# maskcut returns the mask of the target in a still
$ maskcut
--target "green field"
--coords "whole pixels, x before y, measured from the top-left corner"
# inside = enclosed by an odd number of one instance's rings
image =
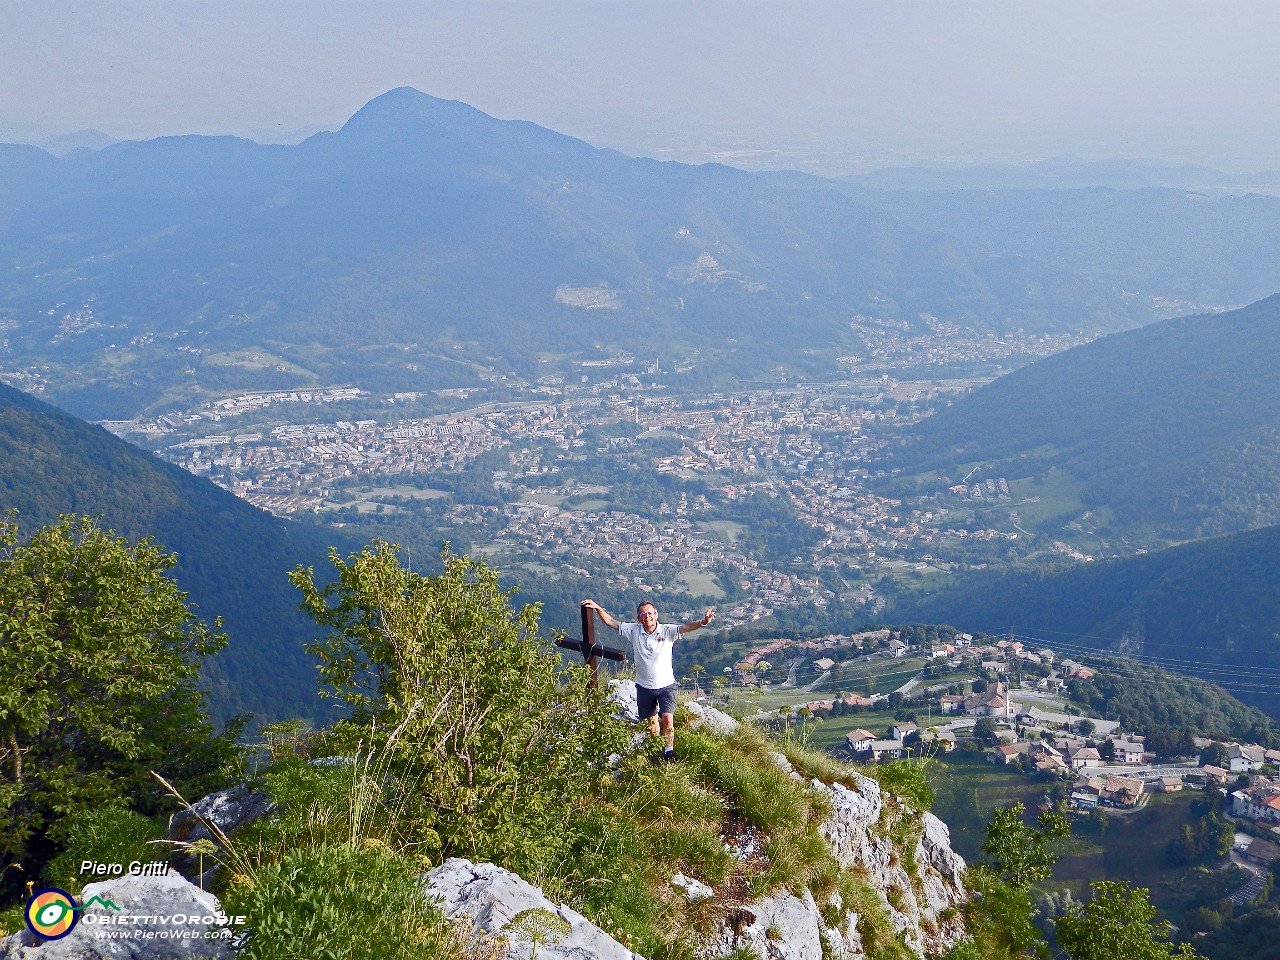
[[[672,586],[685,591],[693,596],[709,597],[718,600],[724,597],[725,593],[713,575],[703,570],[694,568],[686,568],[674,578]]]
[[[1091,848],[1080,855],[1061,855],[1049,886],[1057,889],[1068,887],[1077,898],[1087,892],[1088,883],[1100,879],[1125,881],[1151,889],[1156,902],[1168,902],[1174,897],[1178,882],[1187,872],[1187,866],[1169,866],[1164,862],[1163,853],[1166,844],[1180,836],[1184,827],[1193,821],[1190,804],[1201,794],[1186,790],[1173,794],[1151,793],[1145,807],[1132,813],[1110,813],[1108,826],[1103,838],[1095,838]]]
[[[612,501],[601,499],[588,499],[572,506],[570,509],[576,512],[599,512],[609,509],[612,505]]]
[[[377,487],[359,493],[356,495],[366,499],[375,499],[381,497],[396,497],[408,499],[425,500],[448,498],[450,494],[445,491],[430,488],[424,489],[407,485]]]
[[[874,693],[890,693],[915,676],[927,661],[918,657],[905,657],[900,659],[877,658],[873,659],[861,659],[839,664],[832,670],[830,679],[814,692],[811,699],[822,699],[833,698],[838,694],[850,693],[868,696]],[[801,671],[800,682],[811,682],[813,678]]]
[[[937,794],[932,811],[950,827],[952,848],[971,863],[981,858],[981,846],[992,811],[1019,801],[1030,807],[1038,802],[1047,785],[1015,770],[989,763],[983,753],[956,753],[931,761],[929,780]]]
[[[736,544],[741,538],[745,525],[734,521],[724,520],[708,520],[706,521],[697,521],[697,526],[704,531],[715,535],[729,544]]]
[[[306,379],[315,380],[317,375],[313,372],[262,348],[248,348],[209,354],[200,361],[205,365],[219,367],[235,367],[254,371],[272,369],[290,373]]]
[[[895,722],[894,711],[888,710],[878,710],[840,716],[827,716],[815,724],[809,738],[810,746],[832,752],[841,759],[849,759],[844,750],[846,734],[861,727],[879,736],[884,736],[889,726]]]

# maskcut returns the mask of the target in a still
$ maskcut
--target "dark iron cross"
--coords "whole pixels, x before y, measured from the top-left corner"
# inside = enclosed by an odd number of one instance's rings
[[[625,660],[625,651],[595,643],[595,612],[591,609],[582,606],[581,612],[582,640],[565,637],[556,638],[555,644],[559,647],[580,652],[590,671],[590,681],[593,689],[598,688],[597,669],[599,658],[620,662]]]

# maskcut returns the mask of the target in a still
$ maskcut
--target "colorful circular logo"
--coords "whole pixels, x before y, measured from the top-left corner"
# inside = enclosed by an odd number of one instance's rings
[[[25,913],[25,919],[28,926],[35,934],[47,940],[59,939],[69,934],[75,926],[79,918],[74,897],[62,890],[51,887],[36,892],[28,902]]]

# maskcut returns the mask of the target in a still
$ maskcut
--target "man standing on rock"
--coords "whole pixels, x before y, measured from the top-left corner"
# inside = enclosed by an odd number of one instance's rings
[[[673,644],[681,635],[708,625],[715,617],[713,608],[708,608],[701,620],[678,624],[660,624],[656,605],[646,600],[637,606],[637,622],[619,622],[592,599],[582,600],[582,606],[595,612],[606,625],[615,630],[631,644],[635,665],[638,715],[640,719],[649,721],[651,733],[664,739],[664,748],[659,758],[669,762],[674,759],[674,714],[676,706],[676,684],[672,663]]]

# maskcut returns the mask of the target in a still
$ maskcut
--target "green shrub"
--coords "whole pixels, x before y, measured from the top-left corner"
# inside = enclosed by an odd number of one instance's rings
[[[49,884],[76,893],[87,883],[99,878],[81,876],[79,869],[82,860],[121,864],[126,868],[133,861],[148,862],[168,859],[169,847],[148,842],[162,838],[164,832],[151,820],[136,812],[118,808],[104,807],[91,810],[75,820],[68,830],[66,850],[51,860],[42,873],[42,879]]]
[[[911,759],[897,760],[869,767],[867,771],[888,793],[921,811],[930,810],[936,795],[928,780],[929,757]]]
[[[500,589],[496,572],[482,563],[443,550],[441,574],[426,577],[403,568],[393,545],[377,541],[346,560],[332,554],[338,577],[319,588],[310,570],[296,570],[290,577],[304,593],[304,607],[329,633],[312,646],[329,693],[355,708],[357,721],[375,721],[374,736],[363,745],[374,753],[380,790],[388,777],[407,787],[395,792],[400,818],[413,826],[409,833],[436,836],[444,853],[495,862],[530,877],[557,870],[576,842],[579,824],[566,810],[573,799],[597,794],[608,775],[607,757],[625,748],[626,733],[580,667],[568,669],[538,636],[538,606],[511,607],[513,592]]]

